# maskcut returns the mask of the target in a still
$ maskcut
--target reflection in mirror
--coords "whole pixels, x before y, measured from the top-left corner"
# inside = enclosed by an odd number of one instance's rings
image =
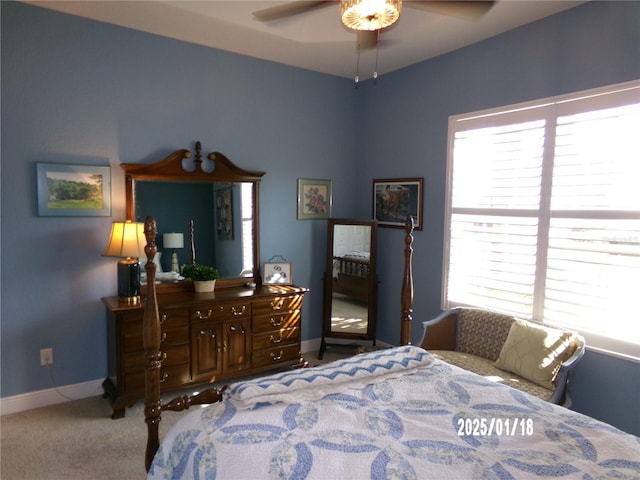
[[[353,333],[366,334],[367,330],[368,303],[369,289],[370,236],[371,227],[367,225],[336,225],[334,229],[333,252],[332,287],[331,331],[338,333]]]
[[[161,233],[182,233],[185,240],[185,248],[176,250],[179,266],[194,262],[215,266],[219,271],[222,278],[251,276],[253,272],[253,217],[252,202],[253,184],[249,182],[229,183],[205,183],[137,180],[135,184],[135,218],[142,222],[149,215],[154,216]],[[163,237],[158,235],[158,250],[163,253],[161,260],[162,271],[167,272],[171,266],[171,254],[162,243]],[[190,234],[191,222],[193,222],[193,234],[194,252],[190,251]]]
[[[371,340],[375,346],[375,318],[377,306],[376,241],[377,225],[375,221],[363,220],[345,220],[331,219],[329,223],[327,261],[327,270],[325,274],[325,288],[323,336],[320,352],[320,359],[328,346],[338,345],[328,343],[325,337],[340,338],[354,340]]]

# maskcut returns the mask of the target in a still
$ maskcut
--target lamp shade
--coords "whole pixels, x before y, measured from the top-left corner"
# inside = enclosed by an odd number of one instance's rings
[[[144,233],[144,223],[136,223],[129,221],[125,222],[113,222],[109,241],[102,255],[107,256],[125,258],[135,258],[145,256],[144,249],[146,243],[146,239]]]
[[[362,31],[373,31],[382,29],[391,25],[397,21],[400,15],[402,4],[402,0],[341,0],[340,11],[340,17],[344,25],[352,29]]]
[[[184,248],[184,237],[182,233],[164,233],[163,236],[163,242],[164,248],[179,249]]]

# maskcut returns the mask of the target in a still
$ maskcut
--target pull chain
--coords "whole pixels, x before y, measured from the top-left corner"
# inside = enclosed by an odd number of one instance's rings
[[[355,88],[357,89],[359,85],[359,67],[360,53],[360,49],[358,48],[357,54],[356,73],[354,80],[355,82]]]
[[[375,68],[373,74],[373,82],[375,86],[377,84],[378,72],[378,60],[379,48],[380,34],[380,30],[377,30],[376,51],[375,64]]]

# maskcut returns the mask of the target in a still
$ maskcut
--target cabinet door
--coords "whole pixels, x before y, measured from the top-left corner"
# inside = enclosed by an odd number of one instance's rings
[[[224,321],[223,334],[223,367],[224,373],[231,372],[235,372],[247,369],[250,365],[251,341],[251,318],[244,318],[246,319],[230,320]]]
[[[223,346],[222,329],[222,324],[219,322],[208,322],[206,323],[194,324],[192,327],[191,350],[191,373],[193,381],[211,381],[214,376],[219,375],[222,371],[222,350]]]

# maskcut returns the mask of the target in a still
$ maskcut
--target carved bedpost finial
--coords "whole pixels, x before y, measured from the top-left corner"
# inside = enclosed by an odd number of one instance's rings
[[[411,335],[413,295],[412,260],[412,256],[413,250],[412,246],[413,240],[413,232],[415,224],[412,217],[408,216],[405,223],[406,236],[405,239],[405,268],[402,285],[401,294],[401,337],[400,341],[401,345],[407,345],[411,344]]]
[[[144,229],[145,238],[147,242],[144,249],[147,260],[145,267],[148,276],[152,272],[155,281],[156,266],[154,262],[154,259],[157,252],[157,247],[155,241],[157,233],[155,219],[149,215],[145,220]]]
[[[189,228],[190,250],[189,254],[190,260],[190,264],[195,264],[196,262],[195,237],[194,239],[194,223],[193,219],[190,219],[189,224]]]

